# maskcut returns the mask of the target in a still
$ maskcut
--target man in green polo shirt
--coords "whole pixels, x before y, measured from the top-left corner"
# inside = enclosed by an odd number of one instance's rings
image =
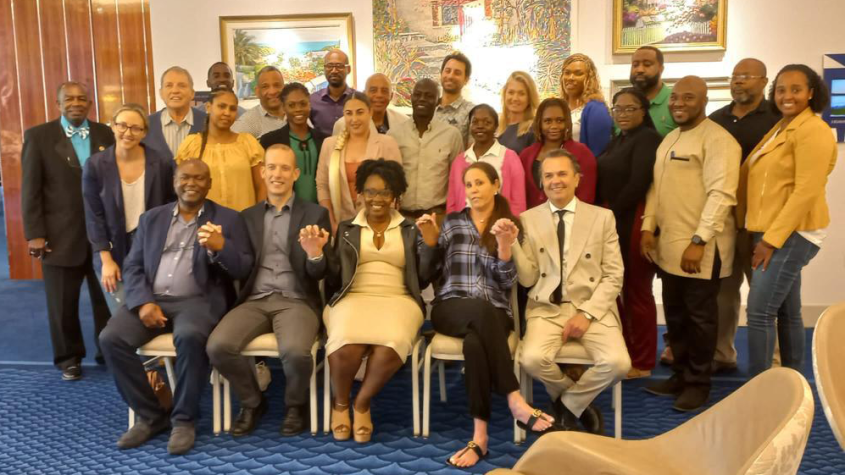
[[[633,54],[630,75],[630,83],[646,95],[650,102],[649,113],[660,136],[665,136],[677,127],[669,110],[668,100],[672,90],[663,83],[661,76],[664,70],[664,59],[663,54],[658,48],[651,46],[642,46]]]

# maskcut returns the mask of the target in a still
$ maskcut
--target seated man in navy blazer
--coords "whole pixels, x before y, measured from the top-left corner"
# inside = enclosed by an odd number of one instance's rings
[[[207,348],[211,363],[228,379],[241,404],[240,412],[230,431],[235,437],[251,433],[267,409],[267,402],[261,392],[249,360],[239,354],[254,338],[267,333],[275,333],[285,376],[285,417],[280,432],[284,436],[296,435],[304,430],[308,405],[309,381],[313,366],[311,347],[320,330],[323,305],[318,285],[328,268],[321,249],[329,238],[330,222],[327,208],[301,199],[293,192],[293,186],[300,174],[295,154],[289,146],[276,143],[267,149],[261,172],[268,194],[267,199],[243,211],[251,243],[256,253],[256,264],[241,290],[238,306],[227,314],[209,338]]]
[[[120,449],[137,447],[173,424],[167,450],[172,454],[183,454],[193,447],[195,437],[194,424],[198,416],[200,395],[208,379],[208,360],[205,349],[208,337],[222,316],[234,301],[233,281],[245,279],[251,271],[253,256],[244,221],[238,213],[205,199],[212,184],[207,165],[200,160],[189,160],[179,164],[174,181],[178,201],[151,209],[142,215],[130,252],[125,261],[123,274],[127,303],[119,309],[99,338],[106,361],[114,376],[119,393],[138,416],[137,422],[116,442]],[[168,414],[160,405],[146,377],[143,366],[135,350],[159,335],[172,332],[176,351],[176,384],[172,414]]]

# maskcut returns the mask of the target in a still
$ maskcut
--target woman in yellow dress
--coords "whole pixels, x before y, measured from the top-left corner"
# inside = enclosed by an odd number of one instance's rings
[[[200,159],[208,165],[211,173],[212,185],[207,198],[223,206],[241,211],[266,198],[266,192],[260,173],[260,165],[263,160],[264,151],[260,144],[251,134],[232,132],[231,127],[237,117],[238,103],[237,97],[232,90],[219,90],[214,92],[206,105],[208,114],[203,132],[190,135],[180,145],[175,159],[177,163],[190,159]]]

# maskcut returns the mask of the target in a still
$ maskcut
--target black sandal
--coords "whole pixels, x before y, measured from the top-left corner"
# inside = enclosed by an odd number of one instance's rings
[[[556,423],[553,419],[550,426],[546,429],[541,431],[535,430],[533,428],[535,423],[543,418],[543,411],[539,409],[534,409],[527,421],[527,422],[516,421],[517,426],[524,430],[537,434],[543,434],[557,430]]]
[[[458,468],[468,468],[473,467],[486,458],[489,454],[489,448],[486,453],[482,453],[480,446],[473,441],[469,441],[464,449],[446,459],[446,463],[451,466]],[[478,456],[478,460],[475,464],[465,467],[459,466],[452,462],[452,458],[458,458],[464,455],[467,450],[472,450]]]

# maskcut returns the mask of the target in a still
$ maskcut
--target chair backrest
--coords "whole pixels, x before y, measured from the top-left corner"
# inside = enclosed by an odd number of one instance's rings
[[[521,331],[521,318],[519,310],[518,300],[517,293],[517,289],[518,285],[516,283],[512,288],[511,292],[510,301],[514,323],[514,330],[518,340],[520,340],[522,336]]]
[[[711,408],[675,429],[656,438],[655,442],[661,447],[660,451],[699,469],[699,473],[726,474],[796,474],[808,439],[814,412],[813,396],[806,379],[797,371],[786,368],[773,368],[759,375]]]
[[[841,448],[845,451],[845,403],[845,343],[845,302],[830,307],[822,314],[815,326],[812,351],[814,372],[816,381],[816,385],[825,415]]]

